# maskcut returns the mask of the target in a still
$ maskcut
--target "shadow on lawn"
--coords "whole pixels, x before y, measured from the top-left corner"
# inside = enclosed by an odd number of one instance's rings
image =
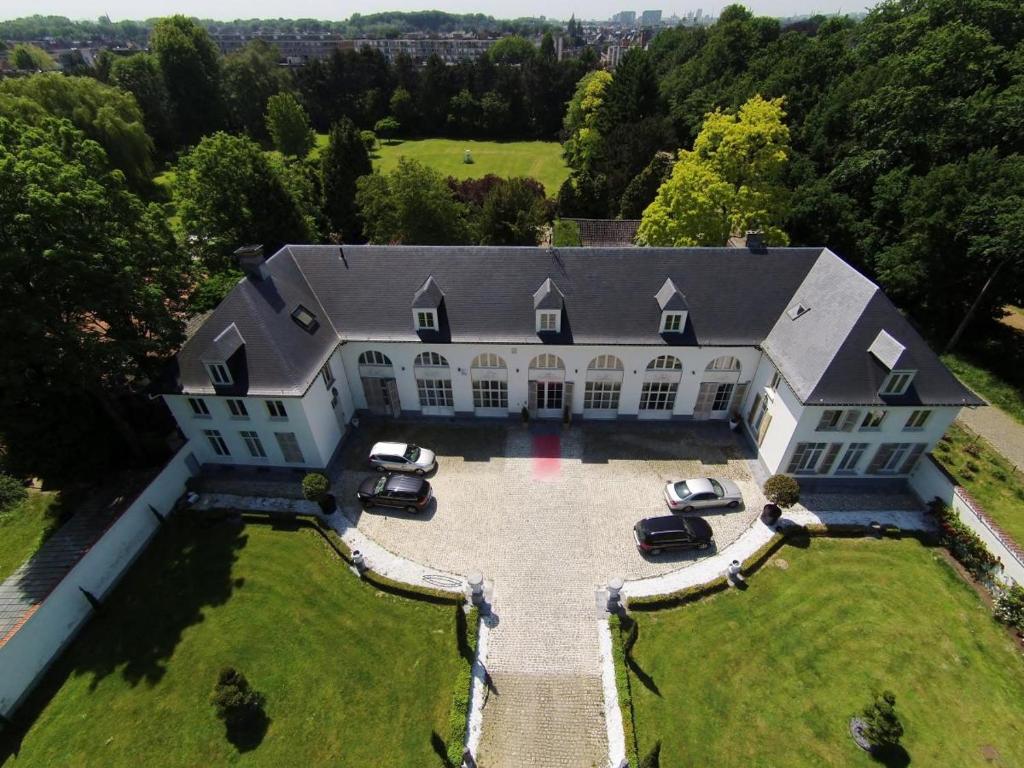
[[[904,768],[911,764],[911,758],[908,752],[900,745],[876,749],[872,754],[872,759],[887,768]]]
[[[106,677],[118,673],[132,687],[142,683],[152,686],[159,682],[166,672],[166,664],[187,628],[204,620],[203,608],[224,604],[245,581],[232,578],[233,563],[248,540],[239,516],[200,520],[183,513],[169,521],[67,651],[55,664],[0,734],[0,764],[19,752],[25,733],[69,678],[90,675],[90,692]]]

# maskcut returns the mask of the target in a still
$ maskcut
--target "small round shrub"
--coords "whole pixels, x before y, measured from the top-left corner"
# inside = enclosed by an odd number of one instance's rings
[[[1024,587],[1014,585],[1001,593],[995,601],[994,614],[997,620],[1020,631],[1024,631]]]
[[[6,474],[0,473],[0,512],[4,511],[23,501],[27,498],[28,493],[23,483],[18,479],[12,476]]]
[[[329,493],[330,487],[330,483],[328,479],[324,474],[316,472],[306,473],[303,479],[302,484],[303,495],[307,500],[320,502]]]
[[[223,720],[231,738],[236,738],[241,734],[259,727],[260,723],[265,720],[264,706],[265,700],[263,695],[251,687],[245,676],[233,667],[228,666],[221,670],[210,701],[215,706],[218,717]]]
[[[904,733],[904,729],[895,711],[895,695],[890,691],[885,691],[880,694],[875,694],[873,702],[865,708],[862,715],[865,725],[863,732],[865,737],[874,748],[879,749],[889,748],[897,746]]]
[[[979,465],[976,462],[968,460],[965,465],[966,469],[972,473],[977,473],[980,469]]]
[[[771,502],[783,508],[791,507],[799,501],[800,495],[800,489],[798,481],[794,477],[784,474],[775,474],[765,482],[763,490],[767,499]]]

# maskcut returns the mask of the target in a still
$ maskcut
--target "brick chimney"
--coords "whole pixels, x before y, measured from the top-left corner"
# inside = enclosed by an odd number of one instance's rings
[[[234,253],[240,269],[251,279],[257,281],[265,279],[268,275],[263,254],[263,246],[258,244],[241,246]]]
[[[747,230],[745,238],[745,242],[747,247],[751,252],[762,253],[767,250],[767,246],[764,235],[763,230]]]

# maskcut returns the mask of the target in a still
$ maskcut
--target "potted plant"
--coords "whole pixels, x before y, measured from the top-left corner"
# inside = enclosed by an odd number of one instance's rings
[[[729,427],[734,432],[738,432],[740,428],[741,420],[739,411],[734,408],[730,411],[729,418]]]
[[[323,514],[328,515],[332,514],[336,507],[335,499],[330,492],[330,481],[324,474],[317,472],[309,472],[304,477],[302,483],[303,496],[308,500],[318,503]]]
[[[521,417],[523,424],[527,424],[530,419],[530,415],[529,410],[525,404],[521,409]]]

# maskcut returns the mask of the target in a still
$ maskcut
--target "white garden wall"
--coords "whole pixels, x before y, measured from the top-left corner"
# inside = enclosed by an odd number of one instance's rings
[[[86,590],[101,600],[109,593],[151,540],[161,525],[149,505],[165,516],[169,515],[175,502],[185,491],[185,484],[191,473],[187,465],[188,458],[192,455],[191,444],[186,444],[91,548],[42,603],[25,623],[0,649],[0,716],[9,717],[51,664],[90,618],[92,607],[80,590]]]

